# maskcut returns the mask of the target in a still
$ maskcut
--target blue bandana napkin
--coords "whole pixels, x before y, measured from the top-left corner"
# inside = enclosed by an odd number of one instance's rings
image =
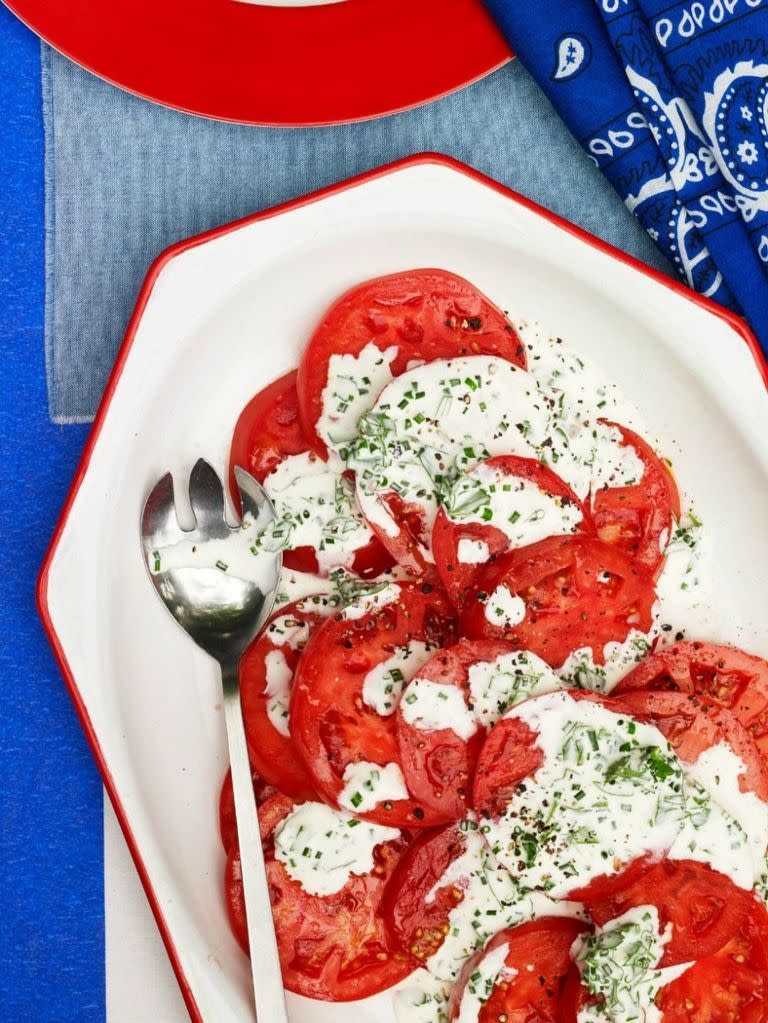
[[[768,0],[502,0],[485,0],[522,61],[537,80],[564,121],[631,210],[692,288],[746,317],[764,348],[768,352]]]

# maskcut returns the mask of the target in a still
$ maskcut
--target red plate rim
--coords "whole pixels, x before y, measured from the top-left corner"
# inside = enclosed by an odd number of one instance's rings
[[[451,0],[449,15],[442,0],[353,0],[306,7],[268,6],[235,0],[118,0],[103,4],[85,0],[4,0],[10,9],[49,44],[98,76],[133,93],[178,110],[227,121],[267,126],[318,126],[366,119],[395,112],[438,98],[480,78],[509,60],[511,51],[480,0]]]
[[[193,1023],[205,1023],[182,968],[178,951],[174,944],[134,836],[76,682],[54,628],[48,605],[48,582],[50,569],[74,502],[83,480],[114,394],[128,357],[141,319],[159,276],[168,263],[184,252],[250,224],[305,206],[407,168],[425,164],[437,164],[458,172],[520,205],[606,254],[629,266],[725,321],[748,346],[764,385],[768,388],[768,362],[756,338],[744,320],[705,297],[580,228],[536,203],[455,159],[441,154],[425,153],[414,155],[181,242],[167,249],[154,261],[147,274],[76,472],[39,575],[36,593],[38,612],[103,780],[144,888]]]

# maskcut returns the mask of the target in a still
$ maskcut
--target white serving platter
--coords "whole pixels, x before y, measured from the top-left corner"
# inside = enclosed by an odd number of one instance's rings
[[[244,1023],[254,1018],[249,1007],[247,961],[229,933],[222,894],[223,854],[218,836],[217,799],[227,763],[216,667],[186,639],[154,597],[142,563],[138,538],[139,513],[151,485],[170,467],[180,482],[201,455],[224,472],[232,429],[243,405],[262,386],[293,367],[317,318],[340,292],[366,278],[413,267],[438,266],[464,275],[516,318],[536,319],[599,364],[637,405],[663,450],[672,454],[681,487],[692,496],[712,538],[717,601],[712,639],[729,640],[767,656],[768,560],[768,369],[743,322],[499,185],[448,158],[426,155],[413,158],[175,247],[161,256],[149,274],[43,570],[38,591],[42,615],[159,924],[191,1016],[207,1023]],[[392,1023],[391,996],[387,994],[343,1007],[288,996],[291,1023]]]

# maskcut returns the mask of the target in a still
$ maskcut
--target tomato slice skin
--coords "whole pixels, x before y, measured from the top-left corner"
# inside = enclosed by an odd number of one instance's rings
[[[401,762],[394,714],[384,718],[362,701],[363,683],[368,672],[388,658],[396,648],[416,640],[437,648],[452,643],[456,637],[456,624],[453,610],[441,587],[425,579],[420,582],[398,582],[399,592],[394,602],[369,610],[360,617],[350,618],[343,612],[324,623],[315,633],[303,653],[293,686],[290,712],[294,739],[318,793],[332,805],[337,806],[346,767],[359,760],[382,765]],[[409,798],[381,804],[360,816],[377,823],[398,827],[427,827],[444,821],[445,817]]]
[[[476,733],[467,741],[448,728],[425,732],[404,720],[402,701],[396,713],[398,736],[403,771],[407,786],[415,798],[448,819],[458,820],[465,814],[469,801],[477,757],[486,733],[479,723]],[[438,652],[419,669],[417,678],[459,688],[468,704],[470,696],[469,685],[469,669],[478,662],[492,661],[511,650],[507,643],[495,641],[469,641],[461,639],[454,646]]]
[[[643,476],[637,484],[620,487],[603,487],[592,496],[592,513],[597,536],[605,542],[615,545],[647,569],[654,577],[658,576],[665,559],[661,546],[664,535],[670,538],[674,520],[679,520],[681,512],[679,491],[669,468],[642,437],[625,427],[606,420],[601,420],[607,425],[615,428],[622,434],[622,445],[632,447],[643,465]]]
[[[267,661],[272,656],[282,656],[287,669],[295,675],[306,639],[296,646],[280,642],[281,638],[275,631],[283,619],[289,620],[304,632],[310,634],[324,622],[328,615],[321,598],[307,598],[279,609],[245,654],[240,666],[241,697],[244,721],[252,766],[265,781],[297,800],[314,798],[313,784],[292,738],[287,737],[274,726],[268,715],[270,700],[266,693],[268,674]]]
[[[768,1013],[768,913],[763,905],[753,898],[746,917],[728,942],[715,954],[701,959],[681,976],[663,989],[656,1000],[666,1023],[765,1023]]]
[[[372,872],[363,876],[352,875],[346,885],[337,893],[327,896],[310,895],[288,875],[282,863],[278,861],[263,831],[268,881],[284,983],[287,990],[315,999],[342,1002],[369,997],[398,983],[414,970],[414,962],[393,944],[382,917],[381,902],[389,880],[405,848],[403,839],[386,842],[374,851],[375,865]],[[244,951],[249,952],[239,851],[235,844],[230,850],[225,869],[224,886],[228,916],[233,933]],[[262,809],[273,830],[294,805],[286,797],[277,796],[280,801],[271,813],[269,800]]]
[[[460,608],[465,594],[471,587],[483,569],[483,565],[462,563],[457,555],[460,539],[483,540],[488,546],[491,559],[507,552],[511,547],[506,533],[492,525],[473,522],[463,523],[452,521],[441,507],[435,521],[431,538],[432,550],[438,572],[450,598]],[[567,484],[548,467],[535,459],[509,455],[491,457],[481,464],[504,475],[523,479],[535,485],[547,495],[563,499],[578,508],[583,516],[579,531],[587,533],[592,529],[590,513]]]
[[[550,538],[501,556],[480,573],[474,587],[466,597],[460,618],[462,634],[470,638],[503,639],[536,654],[553,667],[561,667],[571,652],[584,647],[592,647],[596,663],[604,663],[603,650],[608,642],[625,640],[632,628],[648,633],[652,625],[655,592],[651,575],[621,551],[592,537],[566,536]],[[524,603],[524,618],[517,624],[492,623],[486,615],[486,604],[498,587],[503,587]]]
[[[297,371],[292,371],[269,385],[254,396],[240,414],[232,438],[230,452],[230,490],[233,495],[239,494],[233,472],[236,465],[244,468],[261,483],[287,458],[310,451],[310,443],[301,423],[296,385]],[[360,577],[370,578],[380,574],[393,565],[392,559],[386,550],[374,536],[368,544],[355,552],[352,568]],[[316,573],[319,568],[315,550],[305,547],[285,551],[283,555],[284,566],[291,570]]]
[[[394,346],[399,350],[391,368],[393,376],[401,374],[412,360],[430,362],[436,359],[479,354],[498,356],[525,368],[525,350],[512,325],[502,311],[466,280],[448,271],[437,269],[414,269],[367,281],[354,287],[337,299],[324,315],[305,349],[298,371],[298,390],[302,422],[314,450],[325,457],[328,450],[315,428],[322,411],[322,396],[332,355],[356,355],[370,342],[383,351]]]
[[[667,648],[656,652],[638,665],[615,688],[614,693],[625,693],[636,689],[677,690],[709,698],[731,711],[751,735],[764,758],[768,761],[768,661],[733,647],[701,642],[678,642]]]
[[[237,842],[237,829],[232,779],[230,770],[228,770],[222,786],[219,802],[219,825],[220,835],[224,851],[228,853]],[[256,772],[252,772],[252,777],[257,804],[259,808],[263,807],[266,803],[272,801],[272,797],[279,795],[275,788],[263,781]],[[275,822],[266,814],[260,810],[259,819],[260,828],[263,838],[268,837],[274,827]]]
[[[468,984],[482,962],[500,946],[508,945],[504,966],[517,972],[508,980],[497,983],[479,1011],[478,1023],[496,1023],[501,1020],[542,1023],[559,1023],[561,1018],[560,1003],[565,981],[571,966],[570,948],[577,937],[588,928],[582,921],[564,917],[543,917],[509,929],[502,930],[489,941],[487,945],[468,961],[453,991],[449,1005],[449,1020],[454,1021],[460,1018],[462,1000]]]
[[[428,902],[427,898],[451,864],[463,854],[467,847],[466,833],[455,822],[440,828],[421,832],[411,843],[394,870],[382,902],[382,913],[393,939],[417,964],[421,964],[439,949],[444,940],[450,912],[463,898],[463,892],[451,884],[437,890],[433,899]]]
[[[240,414],[232,438],[230,453],[230,465],[232,472],[230,479],[232,492],[237,493],[233,470],[238,465],[246,470],[261,483],[269,476],[286,457],[303,453],[308,450],[308,444],[300,420],[296,385],[297,371],[293,370],[260,391],[251,399]]]

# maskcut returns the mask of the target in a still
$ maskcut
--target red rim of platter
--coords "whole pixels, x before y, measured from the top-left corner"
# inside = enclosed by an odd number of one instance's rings
[[[755,337],[744,320],[713,302],[492,179],[452,158],[440,154],[424,153],[411,156],[263,212],[176,244],[160,255],[149,270],[130,321],[74,479],[41,569],[37,589],[38,611],[87,739],[92,751],[155,917],[189,1013],[194,1023],[205,1023],[181,964],[179,955],[162,912],[125,809],[117,795],[116,788],[73,672],[69,665],[53,624],[48,604],[48,579],[58,546],[96,445],[142,318],[159,276],[169,263],[184,252],[256,222],[314,203],[407,168],[423,164],[438,164],[462,174],[537,214],[546,220],[675,292],[687,300],[724,320],[745,342],[753,357],[761,379],[768,390],[768,363]]]
[[[308,6],[274,6],[236,0],[165,0],[161,4],[138,0],[122,0],[95,4],[88,0],[53,3],[48,0],[6,0],[8,6],[33,30],[62,53],[100,77],[138,95],[176,109],[222,120],[263,125],[303,126],[332,124],[369,118],[400,111],[451,92],[482,77],[510,59],[510,49],[479,0],[452,0],[449,17],[442,0],[351,0]]]

